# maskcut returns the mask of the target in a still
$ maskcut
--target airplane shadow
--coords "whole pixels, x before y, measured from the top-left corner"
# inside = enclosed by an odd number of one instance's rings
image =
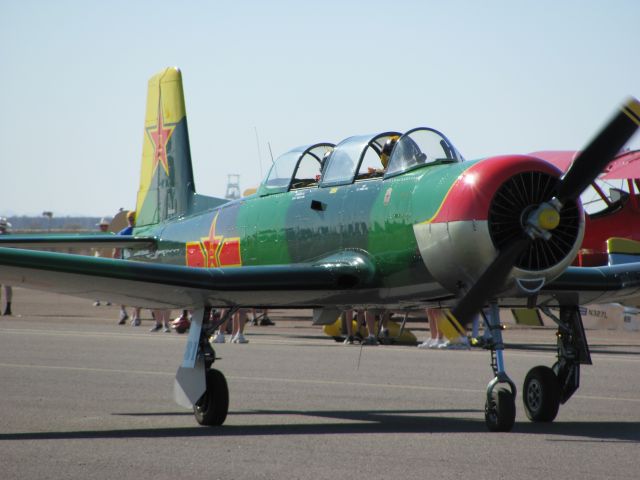
[[[488,434],[482,410],[450,410],[387,410],[383,411],[331,410],[314,411],[296,410],[259,410],[230,412],[230,416],[296,416],[327,419],[327,422],[239,425],[225,425],[217,427],[177,427],[74,431],[7,433],[0,434],[0,441],[21,440],[157,438],[199,437],[307,435],[363,434],[470,433]],[[568,442],[619,442],[640,443],[640,422],[559,422],[548,424],[536,424],[528,422],[516,422],[512,434],[548,435],[557,436],[547,441]],[[145,413],[133,412],[129,413],[116,413],[112,415],[137,417],[150,416],[191,416],[190,412],[162,412]],[[446,414],[453,415],[472,412],[478,416],[472,419],[438,415]]]

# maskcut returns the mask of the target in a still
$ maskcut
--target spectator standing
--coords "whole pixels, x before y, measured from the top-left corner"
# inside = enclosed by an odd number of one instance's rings
[[[132,235],[135,224],[136,211],[129,211],[127,214],[127,218],[128,226],[121,230],[117,235]],[[136,327],[141,324],[140,315],[140,307],[133,307],[133,311],[131,325]],[[125,305],[121,305],[118,325],[123,325],[129,317]],[[123,249],[119,248],[114,249],[113,258],[123,258]]]
[[[0,298],[3,289],[4,292],[6,305],[2,315],[8,316],[12,316],[12,287],[9,285],[2,285],[2,290],[0,290]],[[11,225],[5,217],[0,217],[0,235],[6,235],[10,233]]]
[[[153,317],[155,321],[155,325],[150,329],[150,332],[154,332],[158,331],[162,329],[164,333],[170,333],[169,321],[171,316],[171,310],[163,309],[153,309],[152,311]]]
[[[94,257],[112,258],[112,248],[94,248]],[[109,226],[109,221],[103,217],[97,225],[101,233],[107,233]],[[93,305],[97,307],[101,305],[101,301],[98,299],[96,299]],[[104,304],[108,306],[111,305],[111,301],[105,301]]]
[[[443,337],[443,333],[439,331],[437,323],[437,319],[440,312],[436,309],[429,308],[426,311],[430,332],[430,338],[422,343],[418,345],[418,348],[425,349],[434,349],[443,348],[447,343]]]

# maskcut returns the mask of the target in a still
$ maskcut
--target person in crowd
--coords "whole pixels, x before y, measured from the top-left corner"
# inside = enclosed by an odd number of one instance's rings
[[[344,341],[344,345],[354,344],[357,340],[359,343],[363,340],[359,332],[360,325],[362,324],[362,315],[364,315],[364,311],[350,309],[343,312],[343,317],[345,324],[347,337]],[[356,331],[354,335],[353,325],[354,313],[356,316]]]
[[[381,343],[378,337],[376,327],[376,318],[378,318],[380,323],[380,338],[388,339],[389,335],[387,326],[390,316],[390,312],[385,309],[376,309],[378,308],[370,309],[369,308],[365,310],[365,322],[367,327],[368,335],[362,342],[363,345],[377,345]]]
[[[252,308],[252,322],[254,326],[260,325],[261,326],[274,326],[275,324],[268,316],[268,309],[262,309],[262,315],[258,315],[257,312],[258,309]]]
[[[446,345],[446,341],[444,338],[443,333],[439,331],[437,320],[441,312],[437,309],[428,308],[426,311],[429,326],[430,334],[430,338],[423,342],[418,345],[418,348],[425,349],[435,349],[442,348]]]
[[[125,228],[118,232],[118,235],[132,235],[135,224],[136,211],[129,211],[127,214],[127,220],[128,224]],[[133,311],[131,325],[136,327],[141,324],[140,315],[140,307],[133,307]],[[120,313],[118,325],[124,325],[129,317],[125,305],[120,305]],[[123,258],[123,249],[115,248],[113,255],[114,258]]]
[[[2,315],[8,316],[12,316],[12,287],[9,285],[2,285],[0,291],[0,298],[3,290],[4,291],[5,303],[5,307]],[[6,235],[10,233],[11,225],[8,221],[6,217],[0,217],[0,235]]]
[[[249,340],[244,337],[243,333],[247,318],[247,309],[240,308],[232,315],[232,334],[230,342],[233,343],[241,343],[239,344],[249,343]],[[221,324],[216,332],[211,339],[211,343],[225,343],[225,333],[228,321],[228,319]],[[224,316],[227,311],[223,310],[220,315]]]
[[[171,315],[171,310],[163,309],[153,309],[152,312],[155,322],[154,326],[150,330],[150,332],[156,332],[162,329],[166,333],[170,333],[171,331],[169,323]]]
[[[97,257],[112,258],[112,248],[94,248],[94,256]],[[107,233],[110,222],[105,218],[103,217],[97,225],[101,233]],[[100,300],[96,299],[93,304],[96,308],[102,304]],[[105,301],[104,304],[110,306],[112,302],[109,301]]]

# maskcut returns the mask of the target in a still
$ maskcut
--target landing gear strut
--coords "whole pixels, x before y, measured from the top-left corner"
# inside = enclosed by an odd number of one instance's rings
[[[527,417],[534,422],[553,422],[558,412],[560,404],[564,404],[579,387],[580,375],[580,364],[591,364],[591,358],[578,306],[565,306],[560,308],[560,318],[556,317],[547,309],[543,309],[544,313],[558,323],[557,340],[558,361],[552,367],[538,366],[530,370],[525,379],[523,387],[523,401]]]
[[[503,354],[504,347],[499,316],[499,309],[496,302],[492,302],[490,306],[490,314],[487,320],[493,338],[490,343],[491,357],[491,365],[495,378],[487,385],[487,397],[485,405],[485,423],[490,431],[506,432],[511,430],[515,422],[516,411],[515,406],[515,399],[517,390],[515,385],[505,372]]]
[[[221,425],[225,420],[227,415],[229,402],[229,393],[227,383],[223,373],[211,367],[216,359],[216,354],[208,340],[209,336],[227,317],[211,323],[211,308],[198,309],[193,315],[183,362],[176,375],[176,382],[174,390],[175,399],[181,406],[192,407],[197,422],[202,425],[213,426]]]

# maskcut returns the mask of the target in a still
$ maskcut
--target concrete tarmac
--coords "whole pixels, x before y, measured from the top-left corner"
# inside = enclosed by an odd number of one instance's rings
[[[117,326],[117,307],[93,307],[89,301],[14,288],[14,317],[0,317],[0,479],[252,479],[419,478],[528,479],[533,478],[636,479],[640,473],[640,332],[588,331],[594,365],[582,368],[582,386],[551,424],[533,424],[526,419],[518,392],[516,425],[511,433],[488,433],[484,423],[483,411],[486,383],[491,379],[488,351],[426,351],[407,346],[360,347],[339,345],[315,327],[288,312],[272,312],[276,327],[247,327],[248,345],[223,344],[216,350],[221,359],[215,365],[226,375],[230,390],[230,413],[223,427],[198,427],[191,413],[172,403],[173,377],[183,355],[186,335],[147,332],[152,324],[148,312],[141,327]],[[552,365],[555,353],[553,329],[514,329],[505,331],[507,371],[520,389],[527,371],[535,365]],[[427,335],[424,323],[412,324],[421,340]]]

